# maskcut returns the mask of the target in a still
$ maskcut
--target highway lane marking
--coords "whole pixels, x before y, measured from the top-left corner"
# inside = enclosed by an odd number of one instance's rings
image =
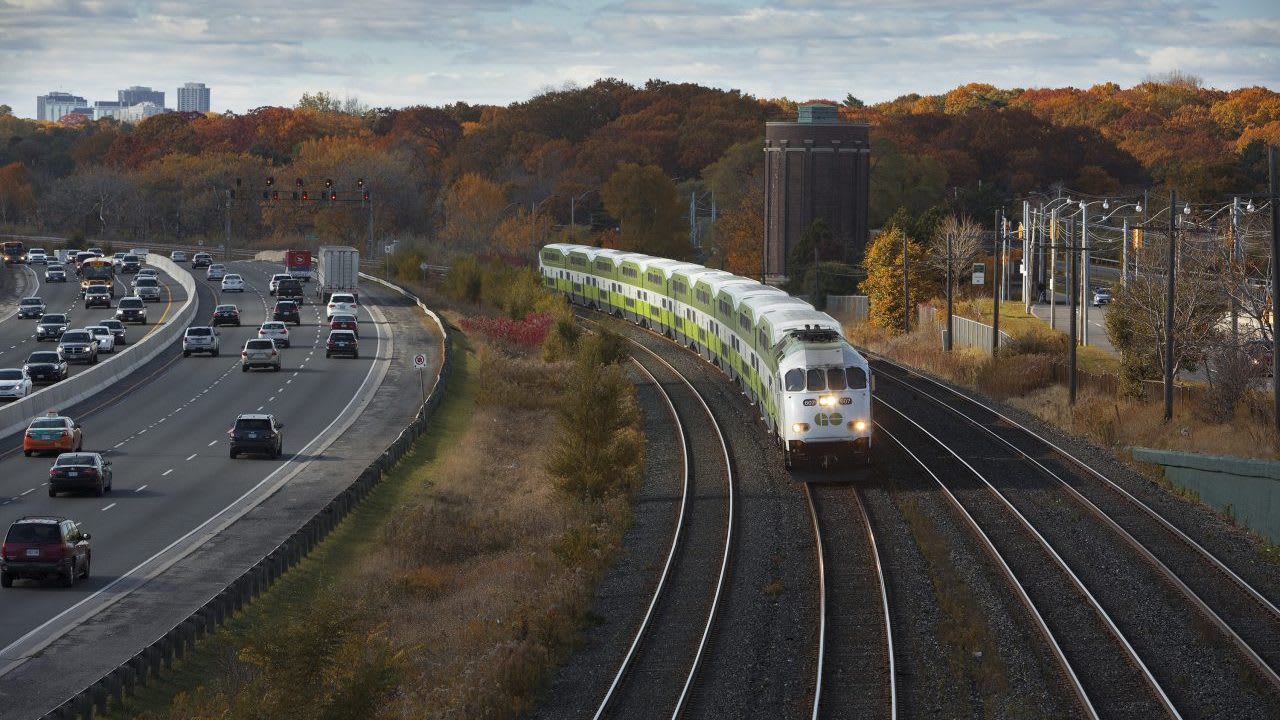
[[[149,486],[145,484],[135,489],[134,493],[140,492],[148,487]]]
[[[173,469],[171,468],[162,473],[162,477],[168,475],[173,472]]]
[[[137,435],[140,435],[146,433],[148,429],[146,428],[144,428],[137,433]]]
[[[207,447],[211,447],[215,445],[218,441],[217,440],[210,442]]]
[[[186,461],[189,461],[193,459],[198,455],[194,453],[187,458],[186,457]]]
[[[265,406],[259,406],[257,409],[257,411],[259,411],[263,410]]]
[[[125,444],[127,440],[116,444],[112,447],[117,448],[118,448]]]
[[[270,402],[274,400],[275,398],[274,394],[273,397],[272,395],[268,400],[268,402]]]
[[[21,493],[19,497],[24,496],[34,491],[37,488],[31,488]]]
[[[102,509],[101,511],[106,511],[116,506],[118,504],[114,502],[103,508]]]
[[[300,373],[296,371],[294,372],[293,372],[292,376],[295,377]]]

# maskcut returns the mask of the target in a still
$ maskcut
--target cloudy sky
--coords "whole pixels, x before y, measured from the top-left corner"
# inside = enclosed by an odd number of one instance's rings
[[[1175,70],[1199,76],[1210,86],[1225,89],[1257,85],[1280,89],[1280,3],[1275,0],[785,0],[623,0],[603,3],[574,0],[204,0],[200,2],[85,0],[0,0],[0,101],[23,117],[35,117],[35,96],[61,89],[94,100],[115,100],[117,89],[140,84],[166,91],[167,105],[176,105],[176,87],[192,80],[212,87],[212,110],[242,112],[262,105],[294,105],[303,92],[325,90],[379,107],[453,102],[502,103],[525,99],[543,89],[612,76],[639,84],[651,78],[732,88],[762,97],[843,98],[849,92],[871,103],[913,92],[931,95],[974,80],[1004,87],[1084,87],[1110,80],[1125,86]]]

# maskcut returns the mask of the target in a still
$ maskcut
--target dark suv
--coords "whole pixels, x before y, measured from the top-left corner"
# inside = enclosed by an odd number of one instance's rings
[[[290,278],[280,280],[277,285],[275,295],[280,299],[286,299],[295,301],[300,305],[305,303],[305,292],[300,281],[296,279]]]
[[[241,453],[250,453],[265,454],[274,459],[280,457],[282,450],[282,423],[277,422],[272,414],[241,414],[236,418],[235,423],[229,433],[229,455],[233,460]]]
[[[9,588],[15,579],[42,579],[52,577],[60,578],[65,586],[73,586],[78,578],[89,576],[91,559],[90,534],[81,531],[77,523],[65,518],[56,516],[26,516],[11,524],[0,548],[0,587]]]
[[[297,303],[293,301],[277,301],[274,307],[272,315],[272,321],[294,322],[295,326],[300,325],[300,318],[299,309]]]

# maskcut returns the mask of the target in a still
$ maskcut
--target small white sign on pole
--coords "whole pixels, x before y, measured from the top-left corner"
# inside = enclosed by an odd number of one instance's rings
[[[974,263],[972,267],[972,285],[983,285],[985,282],[985,266],[982,264],[978,264]]]
[[[425,368],[426,364],[426,358],[425,354],[419,353],[414,356],[413,361],[415,368],[420,369]]]

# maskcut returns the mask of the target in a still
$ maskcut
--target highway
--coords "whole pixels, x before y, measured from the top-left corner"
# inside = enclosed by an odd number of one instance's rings
[[[227,269],[243,275],[250,290],[221,298],[217,285],[196,274],[199,299],[197,322],[204,322],[219,301],[238,304],[244,326],[221,328],[222,355],[182,357],[178,347],[171,348],[128,379],[126,388],[114,388],[66,412],[84,425],[84,449],[104,452],[114,465],[114,491],[107,496],[65,495],[50,499],[45,484],[52,457],[22,457],[20,436],[0,439],[0,529],[23,515],[52,514],[69,516],[93,535],[92,577],[71,589],[20,581],[4,592],[5,611],[0,618],[0,668],[16,659],[18,641],[47,631],[52,620],[87,598],[99,603],[120,589],[112,583],[182,538],[271,476],[339,416],[369,375],[384,338],[365,308],[360,311],[362,358],[324,358],[323,342],[328,333],[320,306],[309,303],[303,307],[303,325],[291,328],[293,347],[283,350],[283,370],[240,372],[238,351],[266,317],[273,299],[265,291],[271,274],[283,268],[262,262],[235,261]],[[227,432],[238,412],[272,412],[284,425],[284,458],[274,461],[259,457],[228,458]],[[0,323],[3,350],[20,340],[28,324]],[[76,290],[41,288],[52,309],[62,309]],[[72,318],[77,327],[86,316],[83,310]]]
[[[135,276],[131,275],[117,277],[116,294],[111,308],[84,308],[79,293],[79,280],[71,273],[66,283],[43,283],[44,268],[38,265],[30,267],[24,265],[7,268],[3,272],[14,274],[26,274],[26,290],[23,296],[39,296],[45,301],[47,313],[64,313],[69,316],[71,329],[86,327],[114,317],[115,307],[119,299],[131,294],[128,285]],[[37,340],[34,333],[38,320],[18,318],[14,313],[0,321],[0,368],[21,367],[31,353],[38,350],[54,350],[58,342]],[[126,324],[127,346],[115,348],[117,355],[160,326],[172,312],[186,301],[185,290],[176,282],[161,272],[159,279],[164,288],[160,303],[147,303],[148,325]],[[84,364],[71,364],[68,370],[72,376],[89,367]],[[101,354],[98,362],[110,359],[112,354]],[[45,384],[36,384],[35,391]]]

